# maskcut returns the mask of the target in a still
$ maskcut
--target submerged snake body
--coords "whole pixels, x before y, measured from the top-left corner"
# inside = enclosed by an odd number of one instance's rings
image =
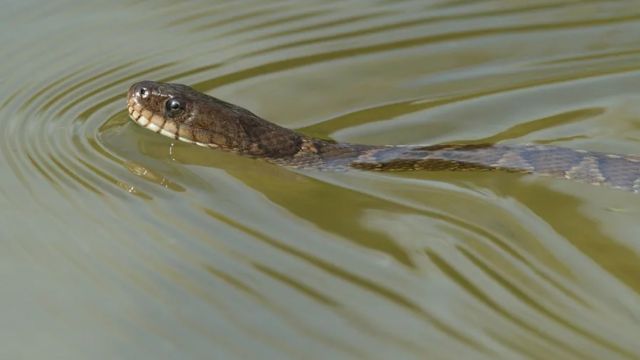
[[[305,169],[344,170],[352,168],[383,171],[436,170],[497,170],[544,175],[611,187],[636,193],[640,193],[640,156],[610,154],[542,145],[481,145],[387,146],[338,143],[309,137],[267,121],[245,109],[198,92],[185,85],[143,81],[132,86],[128,93],[128,106],[130,117],[141,126],[171,138],[212,148],[217,148],[267,160],[280,165]]]

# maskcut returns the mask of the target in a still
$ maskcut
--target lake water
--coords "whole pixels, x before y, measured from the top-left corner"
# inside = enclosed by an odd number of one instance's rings
[[[127,117],[125,93],[131,83],[145,79],[185,83],[215,96],[246,107],[272,121],[310,135],[368,144],[429,144],[453,142],[538,143],[614,153],[640,153],[640,7],[636,1],[225,1],[18,1],[5,1],[0,18],[0,310],[0,358],[7,359],[622,359],[640,358],[640,195],[570,182],[517,174],[436,172],[392,173],[294,171],[258,161],[173,141],[137,127]]]

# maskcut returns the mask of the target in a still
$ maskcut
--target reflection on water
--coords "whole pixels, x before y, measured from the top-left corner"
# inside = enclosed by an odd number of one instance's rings
[[[500,173],[414,173],[410,174],[298,172],[249,159],[175,142],[138,128],[127,119],[124,95],[130,83],[144,79],[181,82],[247,107],[273,121],[315,135],[344,141],[383,144],[477,141],[550,144],[616,153],[640,153],[638,90],[640,83],[640,10],[633,1],[573,1],[509,2],[414,1],[155,3],[122,1],[106,4],[73,1],[8,3],[0,16],[0,55],[0,269],[5,326],[0,331],[0,358],[221,358],[359,358],[376,359],[471,358],[640,358],[640,286],[639,198],[622,192],[554,180]]]

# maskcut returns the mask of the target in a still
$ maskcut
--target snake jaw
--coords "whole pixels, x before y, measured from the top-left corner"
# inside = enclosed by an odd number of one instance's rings
[[[137,124],[144,128],[175,140],[179,140],[184,142],[198,145],[203,147],[214,148],[218,148],[218,145],[214,144],[210,144],[194,141],[188,138],[180,136],[177,130],[177,125],[171,121],[167,121],[164,117],[154,114],[150,111],[144,108],[134,100],[130,99],[128,101],[128,107],[129,117]],[[175,131],[170,131],[165,128],[171,126]]]
[[[164,127],[166,120],[160,116],[154,114],[150,111],[145,109],[139,104],[134,101],[129,100],[129,104],[128,109],[130,118],[137,124],[144,128],[146,128],[150,130],[175,139],[176,138],[175,134],[165,130]]]

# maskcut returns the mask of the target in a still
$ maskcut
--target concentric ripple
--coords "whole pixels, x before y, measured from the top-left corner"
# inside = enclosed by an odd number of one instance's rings
[[[539,1],[535,2],[441,1],[343,1],[143,2],[123,0],[108,4],[63,0],[51,2],[8,2],[0,15],[0,202],[0,301],[6,326],[0,331],[0,358],[135,359],[372,359],[477,358],[630,359],[640,357],[640,284],[639,199],[625,193],[546,179],[499,173],[415,173],[411,174],[299,172],[154,135],[129,121],[129,112],[142,125],[153,126],[153,114],[137,114],[124,97],[131,83],[145,79],[185,83],[248,108],[269,119],[312,135],[345,141],[384,144],[459,142],[545,143],[615,153],[640,153],[640,46],[640,9],[634,1]]]

